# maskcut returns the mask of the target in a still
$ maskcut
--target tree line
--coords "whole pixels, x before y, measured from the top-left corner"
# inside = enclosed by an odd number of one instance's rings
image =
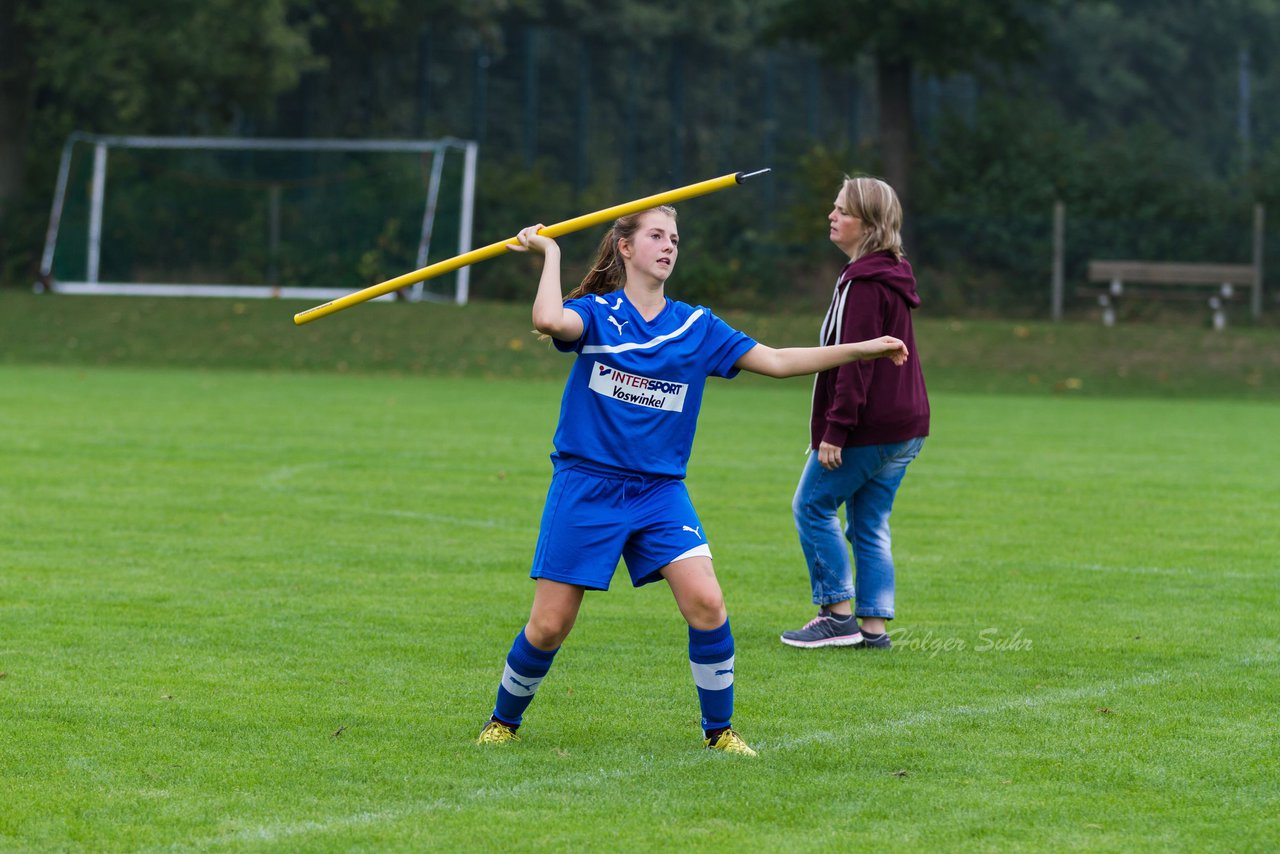
[[[1272,202],[1280,185],[1276,50],[1280,0],[1096,0],[1074,4],[1057,0],[724,0],[696,5],[670,0],[204,0],[88,2],[84,0],[0,0],[0,283],[29,286],[43,235],[60,147],[71,130],[101,133],[341,137],[466,137],[482,143],[477,234],[482,238],[537,219],[548,221],[724,172],[770,166],[775,174],[752,204],[710,196],[684,228],[695,249],[681,279],[692,296],[770,304],[802,282],[818,298],[835,257],[824,244],[823,218],[837,181],[844,172],[879,173],[900,190],[909,208],[908,246],[927,298],[946,310],[1043,311],[1052,203],[1068,205],[1069,262],[1076,270],[1097,253],[1227,262],[1246,258],[1251,204]],[[526,285],[510,267],[476,269],[476,295],[514,298]]]

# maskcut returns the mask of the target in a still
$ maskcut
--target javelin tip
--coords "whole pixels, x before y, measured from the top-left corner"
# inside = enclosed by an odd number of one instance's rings
[[[740,172],[735,175],[736,182],[740,184],[744,182],[746,179],[756,177],[771,172],[771,167],[762,169],[747,173]]]

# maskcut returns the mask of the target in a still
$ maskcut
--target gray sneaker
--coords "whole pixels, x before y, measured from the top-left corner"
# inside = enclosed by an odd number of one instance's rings
[[[856,646],[863,641],[856,618],[851,618],[846,621],[837,621],[828,609],[823,607],[817,616],[801,629],[784,632],[781,636],[781,642],[792,647],[806,648]]]

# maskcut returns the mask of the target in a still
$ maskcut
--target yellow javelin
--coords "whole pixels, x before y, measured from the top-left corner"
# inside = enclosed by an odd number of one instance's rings
[[[433,264],[295,314],[294,321],[296,325],[301,325],[354,305],[455,270],[468,265],[507,253],[507,244],[515,244],[519,240],[515,236]],[[538,233],[554,238],[610,221],[622,216],[717,191],[770,171],[764,169],[749,173],[734,173],[639,199],[560,222],[543,228]]]

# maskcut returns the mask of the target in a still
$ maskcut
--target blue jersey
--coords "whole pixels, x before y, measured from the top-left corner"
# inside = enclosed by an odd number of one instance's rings
[[[664,309],[651,321],[646,321],[621,290],[605,295],[587,295],[564,304],[583,318],[584,333],[574,342],[554,341],[558,350],[578,353],[566,385],[554,442],[557,462],[577,458],[625,471],[662,476],[685,477],[707,376],[734,377],[738,372],[733,364],[757,343],[715,316],[709,309],[667,299]]]

